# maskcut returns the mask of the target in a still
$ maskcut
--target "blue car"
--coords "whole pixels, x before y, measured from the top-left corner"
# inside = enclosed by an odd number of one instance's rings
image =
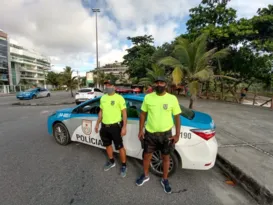
[[[186,108],[182,105],[180,105],[182,112],[180,117],[181,119],[181,129],[180,138],[175,147],[175,151],[170,154],[170,167],[169,174],[172,175],[179,168],[185,169],[206,170],[211,169],[215,164],[218,148],[217,141],[215,135],[215,124],[211,117],[207,114],[200,112],[191,110]],[[56,142],[61,145],[67,145],[72,141],[87,144],[99,148],[104,149],[100,136],[94,130],[100,108],[100,97],[98,97],[71,108],[62,109],[57,111],[48,117],[47,125],[48,127],[48,133],[55,138]],[[140,142],[138,138],[139,124],[139,118],[141,106],[144,99],[144,95],[128,94],[124,96],[126,102],[128,119],[127,130],[127,134],[123,138],[124,145],[128,156],[139,159],[142,159],[143,150]],[[153,173],[159,176],[162,176],[163,172],[161,153],[158,151],[153,153],[153,155],[150,166]],[[175,135],[175,126],[172,131]],[[116,151],[113,145],[114,152],[118,152]]]
[[[44,88],[36,87],[38,88],[34,88],[21,92],[20,92],[16,94],[16,98],[21,100],[26,99],[35,99],[43,97],[50,97],[50,91]]]

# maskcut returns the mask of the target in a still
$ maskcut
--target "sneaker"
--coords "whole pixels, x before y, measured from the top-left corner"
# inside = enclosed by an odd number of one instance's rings
[[[127,167],[126,166],[122,166],[121,169],[121,174],[120,172],[121,177],[125,177],[127,172]]]
[[[104,171],[107,171],[114,167],[115,167],[115,163],[116,162],[112,163],[109,161],[105,164],[104,169]]]
[[[171,187],[170,187],[168,179],[164,179],[166,180],[162,179],[161,182],[162,187],[163,185],[164,191],[164,192],[169,194],[170,192],[171,194]]]
[[[149,176],[145,176],[143,173],[136,181],[136,185],[138,186],[142,186],[145,182],[149,181],[150,177],[149,179]]]

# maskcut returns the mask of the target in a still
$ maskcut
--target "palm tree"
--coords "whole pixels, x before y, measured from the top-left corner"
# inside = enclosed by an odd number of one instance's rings
[[[220,59],[226,56],[229,52],[228,48],[223,49],[217,52],[217,48],[214,48],[208,51],[207,50],[207,41],[208,35],[204,34],[199,36],[195,41],[191,42],[187,39],[179,37],[176,41],[174,51],[173,49],[172,55],[164,58],[159,61],[160,65],[170,66],[170,67],[174,68],[172,75],[173,83],[177,85],[181,82],[183,77],[185,76],[189,82],[189,88],[191,95],[189,108],[192,109],[192,106],[198,92],[199,82],[204,82],[208,80],[213,74],[213,68],[212,63],[214,59]]]
[[[66,66],[67,67],[63,69],[65,70],[61,73],[61,81],[62,85],[66,85],[67,87],[71,92],[71,97],[74,97],[73,93],[73,89],[77,88],[78,85],[77,76],[72,77],[72,73],[75,72],[70,68],[72,67]]]
[[[145,86],[153,84],[154,80],[158,77],[161,76],[165,76],[165,69],[155,64],[152,65],[152,70],[148,69],[146,69],[147,71],[146,77],[139,80],[139,84],[145,85]]]

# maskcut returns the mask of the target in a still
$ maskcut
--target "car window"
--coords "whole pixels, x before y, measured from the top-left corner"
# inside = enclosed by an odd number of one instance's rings
[[[91,89],[85,88],[87,89],[81,89],[78,91],[79,93],[88,92],[92,92],[92,89]]]
[[[193,111],[187,108],[180,104],[181,111],[182,111],[181,115],[186,118],[190,120],[192,120],[193,119],[195,114],[194,113]]]
[[[46,91],[46,89],[42,88],[41,87],[40,91]]]
[[[97,100],[88,101],[82,104],[73,111],[73,113],[84,114],[84,113],[87,114],[95,114],[97,115],[99,113],[100,109],[100,99],[95,99]]]
[[[127,117],[130,118],[139,118],[139,114],[140,116],[142,102],[141,101],[133,100],[126,100],[127,113]]]
[[[96,88],[93,90],[96,92],[102,92],[100,89]]]

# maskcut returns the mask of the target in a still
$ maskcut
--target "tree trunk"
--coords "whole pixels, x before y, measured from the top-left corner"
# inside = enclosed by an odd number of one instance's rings
[[[190,98],[189,110],[190,109],[194,108],[193,107],[193,104],[196,98],[195,94],[194,96],[193,94]]]
[[[71,97],[74,97],[72,88],[70,89],[71,93]]]

